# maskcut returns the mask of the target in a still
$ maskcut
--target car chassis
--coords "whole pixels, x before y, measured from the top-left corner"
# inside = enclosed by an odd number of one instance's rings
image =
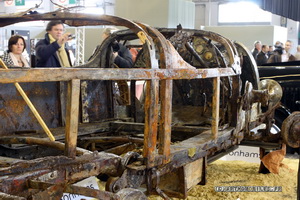
[[[280,91],[272,92],[261,87],[254,59],[242,44],[235,43],[216,33],[201,30],[169,29],[156,29],[145,24],[107,15],[91,15],[58,11],[43,14],[25,12],[7,16],[0,16],[0,26],[3,27],[14,23],[41,20],[60,20],[72,27],[105,25],[126,27],[127,29],[115,33],[101,44],[87,63],[70,68],[40,68],[20,69],[14,68],[0,69],[0,102],[1,136],[0,141],[2,152],[9,158],[1,159],[0,178],[0,198],[5,199],[60,199],[65,192],[103,199],[146,199],[143,188],[147,195],[157,194],[167,199],[171,196],[186,198],[188,190],[196,184],[205,184],[207,163],[234,150],[241,143],[262,147],[262,157],[266,148],[280,148],[281,144],[289,142],[299,147],[299,134],[287,131],[274,134],[270,132],[273,123],[274,111],[280,104]],[[111,53],[110,46],[114,40],[121,41],[139,40],[139,53],[133,68],[115,68],[110,58]],[[73,185],[77,182],[92,176],[107,179],[105,191]],[[28,101],[22,99],[28,95],[47,125],[42,126],[27,107]],[[136,81],[145,81],[144,99],[136,99]],[[299,116],[295,116],[293,123],[299,125]],[[193,120],[183,114],[186,110]],[[23,95],[18,95],[21,90],[25,91]],[[129,90],[126,82],[130,82]],[[261,126],[258,131],[252,131]]]

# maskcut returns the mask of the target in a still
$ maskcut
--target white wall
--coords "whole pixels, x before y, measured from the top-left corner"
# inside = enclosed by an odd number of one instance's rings
[[[116,0],[115,11],[115,15],[121,17],[132,20],[148,24],[152,26],[165,27],[168,23],[168,5],[167,1],[155,0],[150,0],[152,1],[146,0]]]
[[[195,16],[195,4],[192,2],[187,1],[183,0],[169,0],[169,4],[168,13],[169,13],[168,18],[168,23],[167,27],[174,28],[179,24],[181,24],[183,28],[194,28]]]
[[[195,23],[194,28],[197,29],[201,29],[199,28],[202,28],[200,27],[205,25],[205,13],[206,5],[204,4],[196,4],[195,7]]]
[[[238,40],[247,46],[251,46],[255,40],[261,40],[264,44],[264,42],[268,44],[274,44],[278,40],[284,43],[288,39],[292,41],[293,45],[290,53],[295,53],[298,42],[299,22],[293,20],[287,19],[287,23],[286,27],[281,27],[281,17],[277,15],[272,14],[272,20],[270,25],[274,27],[273,33],[268,31],[271,29],[267,28],[268,32],[267,31],[264,35],[263,31],[269,26],[257,26],[254,31],[250,29],[246,29],[250,32],[244,32],[243,28],[240,29],[232,26],[228,26],[233,31],[227,36],[227,31],[223,31],[227,28],[218,28],[219,33],[234,40]],[[214,28],[207,28],[211,26],[216,28],[218,25],[218,6],[221,2],[214,2],[208,1],[206,2],[196,3],[195,8],[196,6],[195,23],[195,28],[198,29],[204,25],[206,30],[213,30],[211,29],[217,30]],[[205,12],[200,14],[196,12]],[[220,27],[226,27],[224,26],[219,26]],[[237,27],[242,27],[241,25]]]
[[[254,42],[259,39],[262,43],[263,44],[270,45],[274,44],[277,40],[281,39],[281,41],[285,41],[287,37],[287,28],[276,26],[205,26],[204,29],[210,31],[218,33],[234,41],[240,42],[246,46],[250,51],[252,50],[254,46]]]
[[[155,27],[159,27],[176,28],[177,25],[180,24],[185,28],[194,28],[195,14],[195,5],[193,2],[185,0],[124,0],[116,0],[115,11],[115,15],[121,17],[145,23],[151,26]]]

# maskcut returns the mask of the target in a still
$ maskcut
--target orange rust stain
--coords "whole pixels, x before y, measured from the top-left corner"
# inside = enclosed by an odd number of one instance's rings
[[[24,112],[24,109],[26,104],[24,100],[23,99],[19,100],[12,99],[12,100],[7,101],[5,102],[5,106],[10,107],[12,111],[18,114],[20,114]]]
[[[30,91],[29,95],[31,95],[31,94],[36,96],[40,96],[49,95],[49,91],[46,89],[42,87],[38,87],[40,86],[34,88]]]

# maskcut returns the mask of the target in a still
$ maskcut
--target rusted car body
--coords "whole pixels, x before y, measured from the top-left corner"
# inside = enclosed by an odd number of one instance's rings
[[[199,183],[206,184],[206,166],[209,159],[228,153],[243,141],[251,142],[261,147],[260,142],[278,147],[282,144],[282,133],[272,134],[270,130],[273,122],[274,110],[279,105],[280,93],[260,88],[258,72],[253,58],[241,44],[233,42],[215,33],[200,30],[168,29],[156,29],[145,24],[131,21],[117,17],[104,15],[100,16],[57,11],[43,14],[22,14],[0,17],[0,27],[20,22],[59,19],[69,26],[94,26],[103,25],[122,26],[128,29],[116,32],[102,43],[87,63],[70,68],[0,69],[0,141],[1,145],[0,198],[31,199],[60,199],[64,192],[79,194],[100,199],[146,199],[142,189],[146,189],[146,194],[158,194],[167,200],[171,196],[184,198],[191,187]],[[110,59],[111,51],[110,44],[116,40],[121,42],[132,41],[130,48],[138,48],[139,52],[133,68],[115,67]],[[73,184],[93,175],[106,180],[106,191],[77,186]],[[141,98],[136,97],[136,81],[144,81],[144,91]],[[40,121],[27,105],[29,100],[24,101],[24,96],[28,96],[40,116]],[[46,126],[41,126],[41,119],[45,122]],[[19,95],[20,90],[24,91],[25,95]],[[256,131],[252,129],[264,126]]]

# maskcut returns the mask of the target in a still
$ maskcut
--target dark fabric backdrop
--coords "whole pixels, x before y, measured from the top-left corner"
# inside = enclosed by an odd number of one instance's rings
[[[257,2],[262,9],[273,13],[296,21],[300,21],[300,1],[298,0],[253,0]]]

